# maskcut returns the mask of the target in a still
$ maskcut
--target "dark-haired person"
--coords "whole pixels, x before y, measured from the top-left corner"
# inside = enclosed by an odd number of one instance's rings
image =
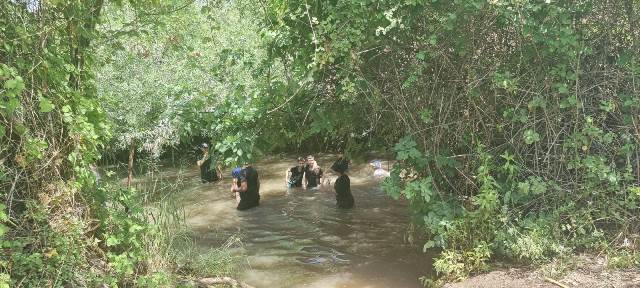
[[[260,198],[259,192],[260,184],[257,170],[247,163],[242,170],[239,181],[240,181],[240,185],[232,188],[232,192],[239,192],[240,196],[240,202],[238,203],[237,210],[247,210],[251,208],[259,206],[259,202]]]
[[[293,167],[288,170],[287,171],[285,177],[285,182],[287,186],[287,188],[302,187],[303,183],[303,180],[305,172],[305,162],[304,158],[300,157],[298,157],[298,165]]]
[[[200,174],[202,183],[214,182],[222,179],[222,174],[220,166],[215,162],[217,162],[209,153],[209,147],[207,143],[202,143],[199,147],[203,155],[201,159],[197,161],[197,164],[200,168]]]
[[[339,177],[335,180],[334,187],[336,195],[337,207],[344,209],[349,209],[353,208],[354,204],[354,199],[351,193],[350,184],[350,179],[346,173],[348,169],[348,161],[343,157],[339,157],[333,164],[330,168],[337,173],[338,173]]]
[[[310,189],[320,186],[322,182],[323,172],[322,170],[315,160],[313,156],[309,155],[311,156],[307,156],[307,164],[305,168],[303,180],[303,188],[305,189],[309,188]]]

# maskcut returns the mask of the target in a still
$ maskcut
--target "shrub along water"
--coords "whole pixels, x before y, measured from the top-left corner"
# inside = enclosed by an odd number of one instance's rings
[[[174,253],[169,251],[181,228],[180,210],[171,205],[171,197],[153,196],[161,192],[165,196],[179,190],[180,186],[160,181],[159,185],[141,185],[141,190],[125,188],[108,174],[98,184],[89,167],[98,161],[101,151],[110,140],[113,120],[107,118],[97,97],[93,73],[94,64],[94,40],[104,37],[96,29],[106,2],[99,0],[84,1],[64,0],[60,1],[0,1],[0,127],[0,250],[0,287],[95,287],[104,284],[114,287],[147,287],[172,286],[172,276]],[[177,8],[155,1],[131,1],[134,13],[165,14]],[[113,6],[123,5],[123,1],[112,1]]]
[[[586,249],[627,249],[627,255],[635,255],[639,229],[638,206],[640,187],[640,81],[640,32],[638,28],[640,1],[402,1],[290,1],[273,2],[272,24],[279,36],[276,46],[281,55],[294,57],[300,66],[314,67],[314,86],[321,96],[318,112],[333,115],[319,131],[328,135],[351,135],[350,141],[381,143],[396,142],[394,149],[398,163],[382,186],[392,197],[409,199],[416,219],[430,238],[423,248],[440,247],[444,250],[435,262],[435,269],[448,279],[458,279],[485,268],[489,260],[498,255],[521,261],[537,263],[555,256]],[[295,54],[283,43],[295,43]]]

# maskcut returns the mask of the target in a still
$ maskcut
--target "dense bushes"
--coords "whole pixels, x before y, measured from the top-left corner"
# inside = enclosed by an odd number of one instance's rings
[[[94,176],[87,167],[99,159],[99,150],[110,136],[109,124],[96,97],[93,79],[91,41],[97,37],[95,29],[104,2],[99,1],[0,1],[0,131],[0,182],[1,220],[0,287],[81,287],[96,286],[102,283],[130,286],[136,283],[156,287],[162,277],[147,263],[153,246],[162,240],[155,231],[159,227],[148,222],[148,211],[143,210],[139,194],[134,190],[105,185],[97,186]]]
[[[484,269],[491,258],[498,255],[535,264],[580,249],[603,249],[612,253],[612,267],[637,264],[640,188],[640,84],[638,0],[604,1],[482,1],[313,1],[277,0],[264,2],[240,1],[238,7],[223,1],[174,7],[148,1],[112,1],[114,22],[101,28],[109,37],[97,34],[103,1],[66,1],[0,1],[0,94],[0,195],[6,207],[0,215],[3,252],[0,285],[80,285],[102,281],[127,285],[152,285],[164,277],[147,264],[153,233],[134,190],[97,187],[87,167],[97,160],[112,131],[126,136],[120,142],[135,149],[135,139],[152,140],[143,148],[153,152],[194,136],[213,137],[226,162],[247,161],[263,150],[304,146],[341,148],[348,154],[379,147],[392,147],[399,162],[383,186],[390,195],[409,199],[415,218],[429,237],[424,248],[441,247],[443,251],[434,266],[450,280]],[[138,87],[117,72],[134,64],[144,73],[155,73],[165,62],[175,66],[177,72],[139,79]],[[92,43],[101,39],[101,79],[110,85],[96,89]],[[179,33],[167,27],[149,32],[159,22],[187,28]],[[164,102],[147,105],[148,95],[164,95]],[[155,86],[171,75],[178,85]],[[198,12],[196,28],[188,16]],[[197,84],[189,82],[191,75],[200,75]],[[156,16],[175,12],[175,18]],[[224,18],[229,28],[215,22]],[[132,94],[136,100],[122,106]],[[111,129],[110,123],[118,123],[121,129]]]
[[[393,1],[278,1],[272,17],[279,19],[276,26],[283,38],[299,47],[296,60],[317,68],[314,80],[324,100],[340,111],[351,111],[366,107],[366,113],[346,113],[331,123],[372,123],[368,134],[386,137],[386,141],[397,141],[394,150],[399,161],[384,187],[392,196],[407,198],[416,217],[430,237],[424,248],[437,246],[445,249],[434,266],[447,277],[459,278],[484,267],[491,256],[500,255],[528,262],[538,262],[579,249],[613,249],[623,246],[634,252],[638,229],[639,142],[640,75],[637,22],[639,1],[407,1],[400,3]],[[348,124],[343,134],[362,135],[364,128]]]
[[[263,89],[262,78],[254,78],[255,72],[271,64],[264,59],[264,52],[253,24],[260,21],[242,16],[245,1],[239,4],[201,1],[89,1],[64,0],[60,1],[0,1],[0,169],[0,287],[94,287],[106,285],[113,287],[144,287],[175,286],[178,276],[173,272],[200,276],[229,275],[235,270],[239,257],[226,251],[230,246],[214,250],[201,257],[193,257],[192,239],[184,234],[179,208],[172,205],[171,195],[182,189],[182,181],[153,178],[153,185],[146,185],[145,178],[137,182],[138,188],[124,188],[115,171],[107,171],[97,184],[96,166],[104,154],[128,148],[132,166],[135,151],[146,151],[150,157],[139,162],[153,170],[163,149],[178,144],[191,148],[185,139],[210,137],[213,133],[225,135],[217,140],[227,162],[251,158],[253,136],[248,125],[236,125],[250,113],[256,113],[257,97],[248,99],[240,93],[252,90],[255,95]],[[210,28],[214,21],[239,22],[223,36]],[[249,36],[251,45],[234,50],[236,41],[246,42]]]

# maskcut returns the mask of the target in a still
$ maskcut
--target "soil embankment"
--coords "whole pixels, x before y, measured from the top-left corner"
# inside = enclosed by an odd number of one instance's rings
[[[613,271],[606,269],[606,260],[600,257],[584,256],[578,256],[569,271],[564,276],[552,278],[544,276],[542,269],[535,271],[524,269],[504,269],[490,272],[472,277],[457,283],[449,283],[443,287],[448,288],[514,288],[535,287],[554,288],[563,287],[580,288],[584,287],[595,288],[623,288],[640,287],[640,271],[637,269],[632,269]]]

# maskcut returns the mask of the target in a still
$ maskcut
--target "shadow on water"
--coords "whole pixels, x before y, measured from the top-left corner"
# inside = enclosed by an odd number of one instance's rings
[[[185,207],[187,223],[198,237],[197,245],[204,247],[217,247],[232,235],[241,235],[244,244],[243,251],[248,257],[248,267],[240,276],[241,280],[258,287],[421,287],[418,278],[431,272],[431,255],[422,253],[421,245],[410,245],[405,240],[409,219],[406,204],[389,198],[368,175],[367,165],[352,167],[352,192],[356,201],[356,207],[352,210],[343,210],[335,208],[335,197],[331,184],[316,190],[284,189],[284,171],[295,163],[293,159],[271,158],[256,164],[261,179],[261,206],[247,211],[235,211],[235,202],[229,191],[229,178],[217,184],[200,184],[196,168],[188,173],[194,180],[188,185],[181,201]],[[328,168],[330,159],[325,157],[318,162]]]

